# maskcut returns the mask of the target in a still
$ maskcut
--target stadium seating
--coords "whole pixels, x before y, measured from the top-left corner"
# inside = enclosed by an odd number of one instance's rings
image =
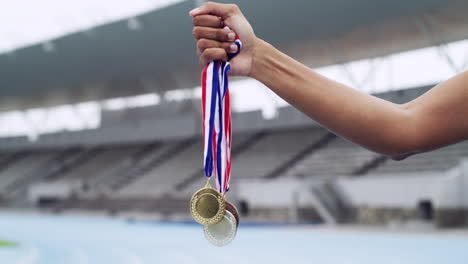
[[[13,183],[17,182],[17,181],[41,176],[37,174],[37,169],[47,162],[52,159],[59,154],[59,152],[51,151],[39,151],[37,152],[32,152],[26,155],[12,163],[7,165],[1,169],[0,174],[0,191],[3,192],[9,191]]]
[[[115,163],[113,167],[103,172],[102,176],[95,179],[90,183],[90,188],[95,191],[108,193],[120,188],[130,183],[140,176],[137,172],[141,168],[149,164],[158,158],[170,148],[174,144],[165,144],[165,145],[155,142],[146,144],[137,151],[132,154],[130,153],[123,159],[119,163]]]
[[[246,151],[233,160],[233,165],[232,172],[238,179],[262,177],[269,175],[276,168],[284,163],[289,161],[293,156],[318,140],[327,132],[322,129],[299,129],[295,130],[288,130],[271,133],[255,143]]]
[[[67,173],[63,174],[60,178],[61,180],[66,179],[71,179],[80,180],[90,186],[94,186],[94,182],[97,182],[103,175],[107,175],[108,172],[114,168],[115,168],[116,164],[121,164],[123,160],[137,151],[142,146],[118,146],[116,147],[106,147],[101,149],[95,153],[93,157],[85,162],[76,167],[72,170]]]
[[[362,148],[352,143],[339,138],[337,138],[328,144],[327,147],[319,151],[308,156],[304,160],[293,167],[286,173],[286,176],[296,177],[319,176],[338,176],[351,175],[356,170],[365,164],[378,156],[379,155]]]
[[[434,151],[411,156],[404,160],[398,161],[389,160],[374,170],[371,174],[388,174],[409,173],[445,171],[456,166],[462,157],[468,157],[468,141],[466,141]]]
[[[163,191],[170,191],[173,186],[195,171],[200,169],[201,165],[201,157],[200,152],[202,149],[202,144],[201,139],[197,141],[194,141],[181,151],[174,157],[161,164],[146,172],[140,178],[119,191],[121,194],[128,195],[134,195],[136,194],[144,196],[151,196],[162,192]],[[170,147],[166,150],[170,152]],[[173,147],[177,147],[174,144]]]
[[[136,143],[132,145],[114,145],[0,153],[0,193],[4,195],[20,189],[24,192],[30,184],[47,181],[79,180],[85,184],[87,188],[78,194],[85,198],[96,197],[103,194],[113,197],[159,197],[167,193],[189,195],[203,184],[202,155],[202,139],[198,137],[162,142]],[[398,162],[387,159],[381,159],[382,155],[371,152],[337,137],[329,137],[330,132],[318,127],[301,128],[238,133],[234,135],[233,158],[232,172],[235,180],[271,177],[314,177],[357,176],[361,173],[377,177],[382,174],[417,173],[427,171],[444,171],[456,166],[461,157],[468,157],[468,142],[464,142],[428,153],[420,154]]]
[[[135,195],[152,196],[172,191],[178,185],[187,181],[186,189],[191,190],[192,177],[197,177],[194,182],[197,182],[197,178],[203,179],[202,165],[203,163],[202,159],[203,143],[202,138],[197,138],[187,142],[186,147],[162,164],[157,164],[152,169],[145,172],[135,181],[122,189],[119,193],[123,195],[133,196]],[[252,138],[252,133],[243,133],[236,136],[235,140],[233,140],[233,157],[236,151],[242,151],[242,144]],[[171,147],[166,145],[166,151],[170,151]],[[177,147],[177,144],[172,144],[172,148]]]

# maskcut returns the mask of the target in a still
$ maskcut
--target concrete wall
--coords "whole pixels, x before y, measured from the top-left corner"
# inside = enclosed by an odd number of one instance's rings
[[[305,207],[313,205],[310,198],[309,188],[312,183],[304,184],[303,182],[292,179],[291,180],[255,181],[242,181],[238,184],[233,186],[231,184],[231,189],[236,199],[244,201],[248,203],[251,208],[280,208],[296,206],[300,206]]]
[[[399,175],[354,177],[339,177],[335,182],[350,205],[354,207],[393,208],[414,209],[420,200],[431,200],[435,208],[451,208],[468,209],[468,161],[464,161],[458,166],[444,173],[435,173]],[[265,207],[278,208],[292,206],[312,206],[310,190],[312,186],[322,184],[324,180],[316,179],[301,180],[295,179],[282,179],[271,181],[263,180],[251,181],[247,180],[241,181],[231,188],[237,199],[246,201],[252,207],[264,208]]]
[[[403,208],[408,209],[416,207],[421,200],[431,200],[436,208],[453,208],[464,207],[468,208],[468,203],[462,200],[460,192],[460,181],[466,176],[461,176],[459,168],[456,168],[446,174],[442,173],[438,174],[434,173],[423,175],[418,174],[406,175],[391,175],[384,177],[380,176],[376,177],[369,176],[367,177],[342,179],[338,181],[339,185],[349,198],[351,203],[357,207],[361,207],[366,206],[380,208]]]

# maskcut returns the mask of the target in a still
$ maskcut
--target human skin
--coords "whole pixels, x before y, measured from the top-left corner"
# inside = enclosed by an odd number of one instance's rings
[[[251,77],[261,82],[289,103],[332,132],[369,150],[386,155],[395,160],[400,160],[413,154],[432,150],[468,139],[468,70],[441,83],[423,95],[407,103],[395,104],[358,91],[321,75],[293,59],[266,42],[257,37],[248,21],[236,5],[208,2],[189,12],[193,19],[193,34],[197,42],[197,49],[200,65],[204,66],[212,60],[227,60],[227,54],[236,52],[237,48],[232,42],[236,33],[243,42],[242,50],[231,62],[231,74]],[[223,29],[227,25],[231,30]]]

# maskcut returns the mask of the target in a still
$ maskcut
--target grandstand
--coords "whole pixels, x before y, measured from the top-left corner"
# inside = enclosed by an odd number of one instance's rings
[[[389,160],[374,170],[372,173],[377,174],[386,174],[411,173],[419,173],[439,171],[445,171],[455,167],[459,164],[460,160],[468,156],[468,145],[466,141],[458,144],[446,147],[439,150],[414,156],[400,162]]]
[[[7,206],[29,208],[35,206],[56,211],[79,210],[95,210],[114,214],[132,211],[170,215],[174,217],[187,217],[186,202],[192,193],[202,185],[203,173],[200,155],[202,140],[199,135],[176,139],[136,142],[124,144],[112,144],[72,145],[64,147],[44,148],[36,146],[29,149],[22,147],[17,150],[5,150],[1,153],[0,166],[0,189]],[[240,131],[234,134],[233,161],[233,184],[241,186],[263,181],[274,183],[292,181],[307,184],[311,181],[326,183],[312,193],[322,200],[336,199],[342,195],[329,183],[335,179],[386,178],[390,176],[410,177],[414,175],[431,177],[436,173],[443,174],[457,167],[464,158],[468,158],[468,144],[462,143],[428,153],[420,154],[398,162],[364,149],[336,136],[305,118],[298,112],[288,107],[281,109],[277,119],[264,120],[263,128],[257,128],[250,131]],[[256,209],[241,193],[237,200],[252,208],[250,219],[276,218],[286,220],[287,211],[279,210],[274,214],[262,213],[262,206]],[[379,96],[396,99],[407,96],[415,96],[426,91],[426,87],[401,92],[386,93]],[[66,196],[57,195],[64,184],[72,186],[79,185]],[[241,113],[236,118],[241,123],[251,120],[255,113]],[[49,186],[48,192],[39,192],[39,196],[31,199],[31,194],[36,194],[41,186]],[[312,214],[313,219],[325,219],[319,213]],[[282,119],[286,115],[297,118]]]

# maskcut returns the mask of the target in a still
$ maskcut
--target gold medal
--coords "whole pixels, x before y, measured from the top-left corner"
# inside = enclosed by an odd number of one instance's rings
[[[190,211],[192,216],[195,221],[203,225],[211,225],[219,223],[223,218],[225,214],[225,203],[224,199],[220,193],[216,189],[212,188],[208,180],[204,188],[197,191],[192,197],[190,203]]]

